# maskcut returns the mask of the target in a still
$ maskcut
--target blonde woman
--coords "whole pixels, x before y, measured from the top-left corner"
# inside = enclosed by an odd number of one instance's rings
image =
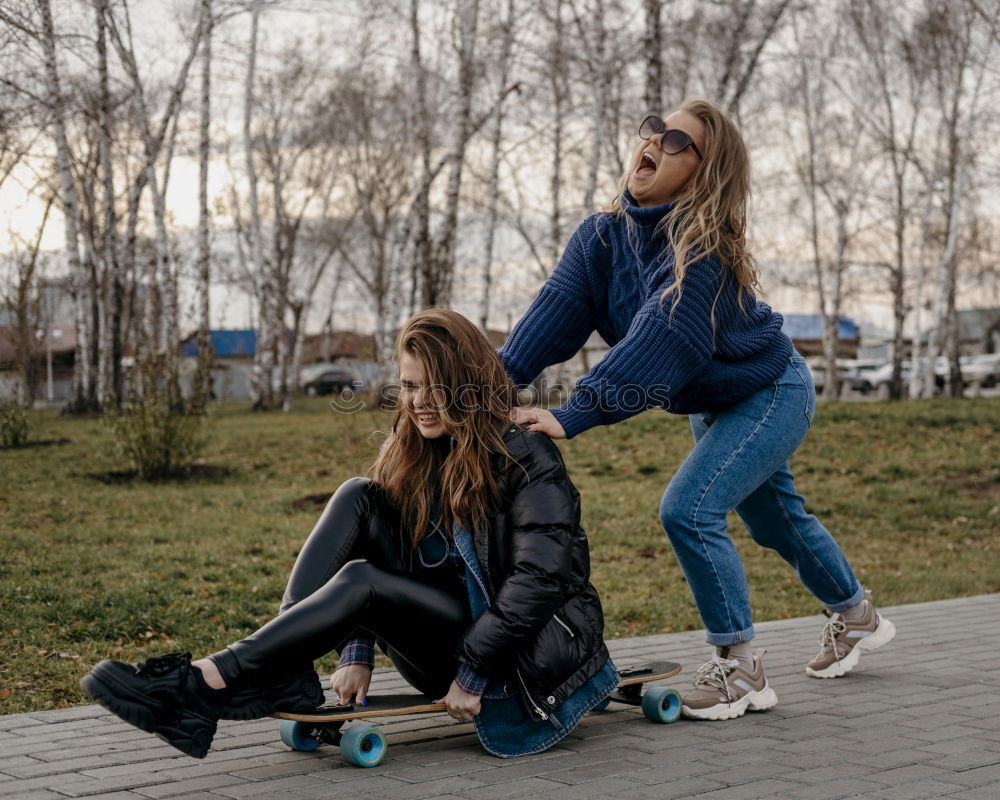
[[[757,298],[756,267],[745,238],[750,185],[748,155],[739,131],[727,115],[709,100],[689,99],[664,119],[650,115],[640,124],[640,139],[610,207],[586,219],[571,237],[562,258],[498,354],[516,385],[532,382],[544,367],[573,357],[595,329],[611,349],[579,382],[562,408],[516,408],[512,418],[554,438],[572,438],[595,426],[616,423],[653,406],[688,416],[696,444],[666,487],[659,508],[660,519],[686,577],[715,653],[696,673],[694,689],[684,696],[682,713],[695,719],[728,719],[775,706],[778,697],[764,675],[761,650],[750,652],[754,633],[745,572],[727,530],[726,513],[735,509],[757,543],[776,550],[795,570],[806,587],[823,603],[828,619],[820,634],[821,651],[805,666],[808,675],[821,678],[842,676],[856,665],[861,651],[880,647],[894,636],[893,624],[876,612],[835,539],[806,508],[795,488],[788,461],[812,425],[817,397],[807,364],[781,329],[783,317]]]
[[[215,653],[192,662],[190,652],[151,657],[136,666],[105,659],[80,681],[83,691],[120,717],[198,759],[206,756],[220,719],[253,719],[275,711],[307,711],[323,703],[324,693],[312,661],[336,648],[341,658],[330,685],[342,703],[365,705],[377,643],[411,685],[445,707],[455,721],[473,721],[484,750],[504,758],[541,752],[561,739],[618,684],[618,674],[602,638],[603,616],[599,596],[589,580],[589,554],[585,532],[580,525],[580,497],[552,440],[509,421],[515,391],[487,339],[472,322],[454,311],[431,308],[412,317],[401,330],[394,351],[400,367],[400,394],[392,429],[374,465],[372,478],[353,476],[337,489],[296,559],[278,615],[256,631]]]

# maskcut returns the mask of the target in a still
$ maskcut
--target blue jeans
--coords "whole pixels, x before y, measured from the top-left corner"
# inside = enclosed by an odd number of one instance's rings
[[[782,374],[773,382],[732,407],[719,411],[688,415],[696,445],[670,481],[660,503],[660,519],[683,570],[706,629],[708,643],[724,647],[754,638],[747,582],[741,560],[727,532],[726,514],[734,508],[757,543],[775,550],[795,568],[802,583],[832,612],[843,611],[863,601],[863,590],[838,544],[815,516],[804,511],[804,498],[796,491],[788,462],[812,424],[816,407],[815,387],[804,358],[795,350]]]

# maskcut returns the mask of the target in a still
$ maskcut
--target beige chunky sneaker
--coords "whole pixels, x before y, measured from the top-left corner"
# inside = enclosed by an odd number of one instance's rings
[[[762,659],[767,650],[761,649],[754,652],[754,669],[752,673],[745,670],[737,659],[728,659],[729,647],[717,648],[717,657],[707,662],[697,670],[693,682],[695,688],[684,695],[682,702],[682,714],[688,718],[708,720],[725,720],[742,716],[748,710],[765,710],[777,705],[777,696],[764,677]]]
[[[895,634],[895,626],[875,610],[871,602],[871,590],[865,590],[864,597],[865,614],[861,619],[853,621],[845,619],[839,614],[823,609],[828,618],[820,634],[821,651],[806,665],[806,674],[818,678],[834,678],[844,675],[857,665],[862,650],[874,650],[889,642]]]

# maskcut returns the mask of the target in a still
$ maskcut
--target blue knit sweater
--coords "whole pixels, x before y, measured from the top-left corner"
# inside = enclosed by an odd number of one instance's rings
[[[559,262],[497,354],[516,385],[530,384],[545,367],[573,358],[595,329],[611,349],[578,382],[564,406],[551,410],[570,438],[597,425],[616,423],[654,406],[679,414],[719,410],[734,405],[770,383],[784,371],[794,350],[791,340],[781,331],[783,316],[745,290],[740,310],[736,277],[713,255],[689,264],[672,320],[668,317],[677,292],[673,292],[660,309],[659,296],[673,280],[673,253],[662,233],[653,233],[656,224],[674,204],[640,208],[627,190],[623,196],[624,218],[601,213],[588,217],[573,234]],[[710,319],[713,303],[716,328],[714,342]]]

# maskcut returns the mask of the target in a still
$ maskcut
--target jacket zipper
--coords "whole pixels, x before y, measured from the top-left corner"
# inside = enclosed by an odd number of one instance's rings
[[[575,635],[568,625],[559,618],[558,615],[554,615],[555,621],[561,625],[567,632],[572,639]]]
[[[531,705],[541,718],[543,720],[548,720],[548,715],[535,702],[528,690],[518,667],[515,665],[515,672],[519,680],[524,691],[524,693]]]

